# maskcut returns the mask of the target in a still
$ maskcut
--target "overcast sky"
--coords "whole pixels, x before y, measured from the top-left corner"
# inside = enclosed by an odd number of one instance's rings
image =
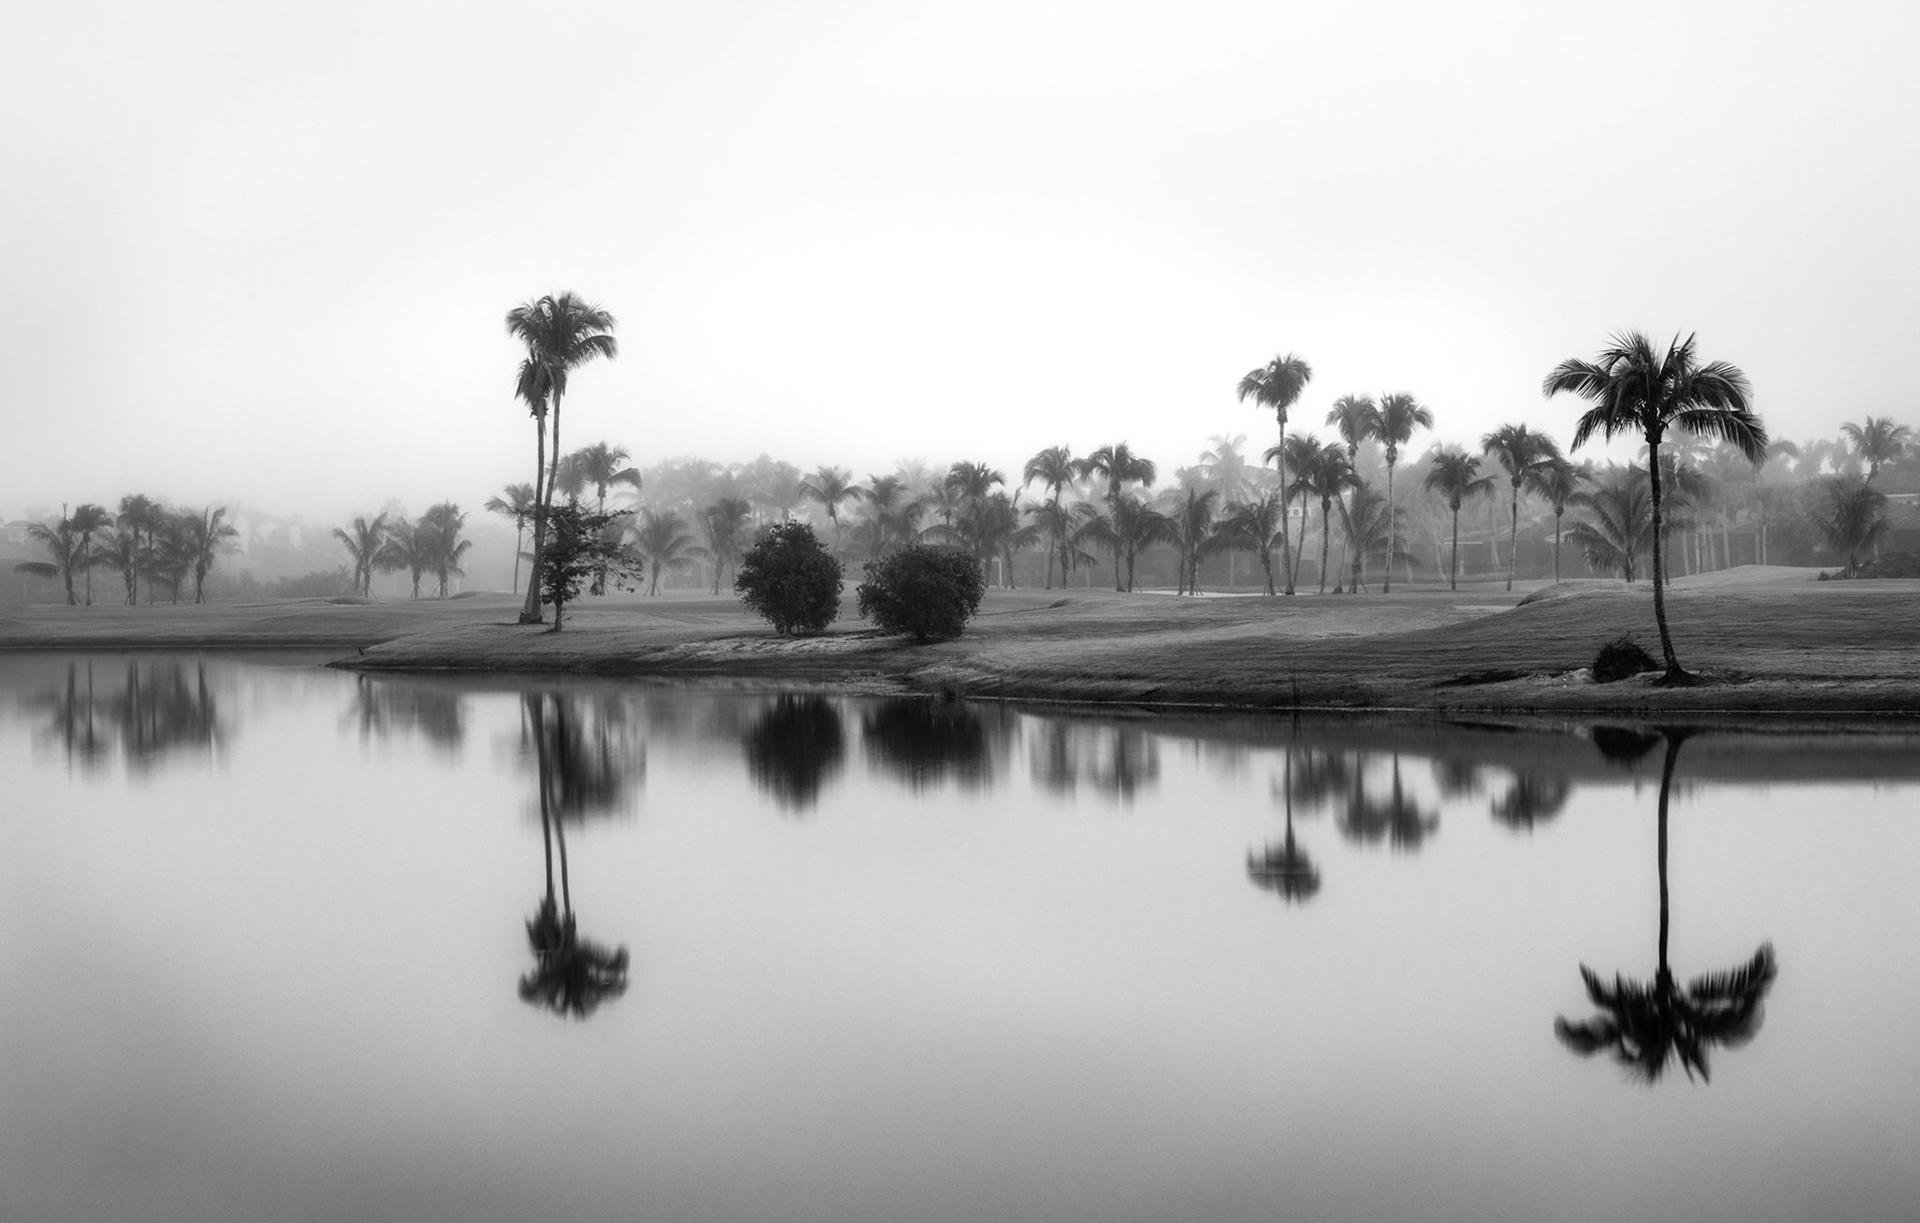
[[[1237,378],[1282,350],[1307,357],[1316,373],[1294,422],[1315,429],[1338,394],[1408,389],[1436,412],[1438,437],[1462,442],[1519,419],[1566,439],[1577,403],[1540,399],[1540,379],[1560,358],[1592,355],[1613,330],[1698,331],[1703,354],[1747,369],[1770,430],[1799,440],[1873,413],[1920,423],[1904,359],[1920,336],[1920,4],[1436,4],[680,3],[561,7],[514,5],[16,4],[1,25],[10,54],[1,82],[0,514],[143,491],[188,504],[237,499],[321,516],[450,497],[470,506],[532,472],[532,423],[510,397],[517,352],[501,318],[518,301],[569,288],[614,312],[623,355],[575,375],[562,443],[620,442],[643,464],[678,453],[886,470],[900,456],[986,459],[1013,472],[1038,447],[1127,440],[1171,471],[1223,431],[1272,442],[1272,416],[1235,401]]]

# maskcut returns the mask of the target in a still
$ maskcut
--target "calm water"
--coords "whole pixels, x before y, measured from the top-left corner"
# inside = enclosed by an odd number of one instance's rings
[[[105,1220],[1904,1219],[1920,1214],[1920,901],[1920,741],[1912,737],[1660,735],[1642,729],[1056,715],[1005,709],[622,685],[462,684],[353,677],[287,661],[106,656],[0,658],[0,1218]],[[1669,768],[1665,874],[1669,990],[1662,990],[1662,781]],[[1624,993],[1618,1038],[1581,978]]]

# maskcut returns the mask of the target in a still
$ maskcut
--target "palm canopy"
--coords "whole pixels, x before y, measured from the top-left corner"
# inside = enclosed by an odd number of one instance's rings
[[[1157,478],[1157,467],[1151,460],[1134,454],[1125,440],[1118,443],[1101,446],[1079,461],[1079,469],[1083,476],[1100,476],[1108,481],[1108,500],[1117,500],[1124,486],[1129,483],[1137,483],[1150,488]]]
[[[529,354],[522,365],[516,393],[539,413],[538,404],[564,397],[570,371],[597,358],[614,359],[618,354],[618,342],[612,333],[617,323],[609,312],[569,291],[536,298],[511,309],[504,318],[508,333],[525,344]]]
[[[1027,460],[1024,466],[1022,487],[1037,481],[1044,487],[1053,490],[1056,495],[1080,476],[1080,469],[1068,446],[1061,445],[1044,448]]]
[[[1905,454],[1912,432],[1909,426],[1896,423],[1890,418],[1877,418],[1869,416],[1860,424],[1849,422],[1842,425],[1842,432],[1848,439],[1856,457],[1865,462],[1868,468],[1866,478],[1869,483],[1877,476],[1881,465],[1898,461]]]
[[[1350,460],[1355,456],[1362,443],[1379,435],[1380,421],[1378,408],[1371,397],[1348,394],[1335,400],[1327,415],[1325,423],[1336,428],[1345,445]]]
[[[1433,454],[1422,486],[1426,491],[1440,495],[1446,502],[1450,510],[1457,514],[1466,500],[1491,492],[1493,477],[1478,475],[1480,459],[1456,448],[1443,448]]]
[[[1240,401],[1244,402],[1250,398],[1260,407],[1272,409],[1281,425],[1285,424],[1290,409],[1300,398],[1312,376],[1311,366],[1296,354],[1277,355],[1264,366],[1250,371],[1238,382],[1237,393]]]
[[[1651,1084],[1676,1060],[1691,1079],[1697,1071],[1703,1081],[1710,1079],[1706,1052],[1715,1045],[1736,1048],[1750,1041],[1759,1029],[1763,1015],[1762,1004],[1778,973],[1773,946],[1764,943],[1749,961],[1728,971],[1700,976],[1681,988],[1663,964],[1650,985],[1615,977],[1608,983],[1583,964],[1580,971],[1589,998],[1600,1014],[1580,1023],[1558,1018],[1554,1026],[1557,1037],[1572,1050],[1586,1056],[1606,1049],[1635,1077]]]
[[[608,490],[615,485],[625,485],[638,493],[642,485],[641,472],[628,464],[629,454],[627,448],[600,441],[574,452],[566,461],[573,480],[583,493],[587,487],[592,487],[603,510]]]
[[[1764,461],[1769,436],[1752,409],[1752,388],[1744,372],[1727,362],[1698,363],[1695,336],[1674,340],[1663,355],[1641,332],[1618,334],[1594,361],[1568,359],[1555,368],[1542,383],[1547,397],[1567,391],[1593,403],[1579,420],[1571,445],[1576,450],[1596,433],[1608,439],[1620,433],[1637,433],[1654,447],[1676,426],[1696,436],[1722,440],[1737,447],[1752,462]]]

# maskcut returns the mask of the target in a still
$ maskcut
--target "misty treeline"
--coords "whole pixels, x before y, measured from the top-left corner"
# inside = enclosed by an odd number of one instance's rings
[[[363,598],[372,598],[372,579],[377,572],[405,573],[410,580],[410,598],[420,599],[423,577],[430,574],[435,579],[434,596],[442,598],[450,597],[453,579],[465,574],[460,562],[473,545],[462,536],[467,517],[456,503],[446,502],[434,505],[414,520],[399,512],[382,512],[372,517],[356,516],[348,526],[334,528],[332,535],[345,549],[349,557],[351,590]]]
[[[24,538],[44,551],[48,559],[16,563],[15,572],[56,583],[67,605],[92,605],[95,598],[95,572],[106,571],[119,579],[118,598],[130,607],[141,602],[143,581],[145,602],[157,602],[163,587],[165,600],[175,604],[190,586],[194,602],[205,602],[207,578],[219,557],[231,549],[238,533],[225,519],[225,507],[171,508],[145,494],[128,494],[111,510],[98,503],[83,503],[58,517],[25,524]],[[105,582],[101,595],[108,598],[114,583]]]

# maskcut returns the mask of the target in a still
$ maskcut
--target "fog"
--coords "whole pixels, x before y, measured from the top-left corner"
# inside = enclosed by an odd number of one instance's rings
[[[1920,328],[1920,160],[1913,153],[1920,9],[1898,5],[1152,5],[612,4],[563,13],[512,6],[39,6],[11,16],[0,125],[9,189],[1,193],[0,517],[140,491],[177,504],[248,503],[329,523],[390,501],[478,503],[532,472],[533,425],[511,396],[518,352],[501,319],[515,303],[570,288],[615,313],[621,357],[577,372],[561,417],[563,448],[606,438],[645,466],[676,454],[887,471],[901,457],[981,459],[1012,472],[1040,446],[1128,441],[1170,470],[1222,432],[1271,443],[1272,417],[1234,399],[1237,378],[1282,350],[1306,356],[1316,374],[1294,418],[1314,428],[1334,396],[1408,389],[1435,411],[1437,439],[1467,442],[1511,419],[1567,439],[1582,404],[1540,398],[1542,375],[1622,329],[1699,332],[1702,355],[1744,367],[1776,437],[1827,436],[1868,414],[1913,417],[1901,359]]]

